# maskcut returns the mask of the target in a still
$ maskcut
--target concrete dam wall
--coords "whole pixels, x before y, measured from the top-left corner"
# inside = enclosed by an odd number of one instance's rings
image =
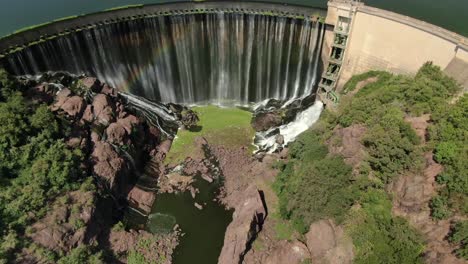
[[[339,91],[343,86],[353,75],[363,73],[370,70],[383,70],[398,74],[405,74],[414,75],[424,62],[430,61],[439,66],[448,74],[458,80],[464,87],[468,87],[468,39],[457,34],[428,23],[392,12],[366,6],[360,3],[349,3],[349,1],[329,1],[328,8],[327,23],[335,25],[334,32],[326,32],[330,35],[342,31],[347,37],[347,42],[343,52],[340,57],[341,71],[336,79],[335,88]],[[325,45],[334,45],[326,40]],[[326,35],[325,40],[334,38]]]
[[[265,28],[264,35],[272,35],[263,48],[268,49],[268,43],[277,43],[287,38],[281,30],[282,24],[298,23],[295,32],[301,32],[301,27],[318,21],[325,24],[321,52],[321,60],[325,67],[320,67],[317,80],[323,100],[338,101],[338,96],[334,91],[339,91],[353,75],[372,70],[384,70],[399,74],[414,74],[424,62],[430,61],[444,69],[446,73],[458,80],[464,87],[468,87],[468,42],[467,38],[444,29],[416,19],[346,0],[333,0],[328,2],[328,10],[280,4],[225,1],[219,2],[190,2],[140,6],[85,15],[70,19],[55,22],[0,39],[0,56],[4,61],[30,47],[35,47],[44,42],[60,41],[77,32],[86,31],[93,32],[126,21],[138,21],[144,18],[165,17],[185,17],[193,15],[208,14],[215,16],[222,14],[248,14],[257,17],[268,17],[276,19],[254,22]],[[267,65],[289,62],[290,60],[272,60],[279,57],[273,54],[257,61],[255,71],[267,71],[274,68]],[[298,68],[294,75],[300,85],[310,72]],[[308,43],[307,37],[303,37],[298,33],[291,33],[293,43],[299,42]],[[230,57],[244,56],[245,45],[236,48]],[[229,37],[231,42],[245,39],[242,34]],[[225,17],[226,22],[237,23],[233,17]],[[241,87],[245,78],[240,76],[237,82]],[[23,55],[27,64],[30,56],[27,52]],[[298,59],[293,59],[291,65],[297,63]],[[222,62],[231,68],[229,61]],[[319,50],[311,49],[311,55]],[[275,18],[286,18],[288,21],[279,20]],[[281,37],[274,37],[281,31]],[[311,85],[315,80],[306,81]],[[282,46],[278,45],[278,55]],[[284,71],[280,67],[276,67],[280,72]],[[260,67],[263,62],[266,67]],[[274,96],[283,93],[273,93]],[[260,74],[257,79],[264,77]],[[31,68],[31,64],[24,67]],[[276,74],[272,71],[272,78]],[[221,52],[219,58],[223,58]],[[302,54],[296,54],[299,58]],[[282,85],[277,83],[278,88]],[[269,82],[263,84],[268,86]]]
[[[121,91],[127,92],[157,101],[189,104],[196,103],[209,103],[227,105],[238,104],[247,105],[272,98],[286,101],[313,95],[316,90],[323,67],[320,57],[324,30],[324,10],[262,3],[226,2],[193,3],[143,6],[89,15],[55,23],[6,38],[12,46],[14,38],[27,44],[9,49],[3,61],[6,69],[17,75],[34,75],[49,71],[67,71],[71,73],[95,76]]]

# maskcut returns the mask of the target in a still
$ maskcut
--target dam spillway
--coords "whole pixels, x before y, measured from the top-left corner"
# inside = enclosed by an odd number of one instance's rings
[[[317,86],[319,73],[323,66],[320,59],[324,30],[324,25],[316,20],[260,14],[230,13],[221,11],[216,13],[196,14],[183,14],[167,16],[147,17],[102,25],[72,33],[30,46],[8,56],[5,60],[6,68],[17,75],[36,74],[47,71],[68,71],[72,73],[96,76],[122,91],[126,91],[155,101],[185,103],[246,104],[272,98],[286,100],[311,94]]]

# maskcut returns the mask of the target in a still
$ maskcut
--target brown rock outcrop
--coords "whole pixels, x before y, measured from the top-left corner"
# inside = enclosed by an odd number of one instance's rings
[[[55,97],[55,101],[56,101],[52,107],[52,110],[55,111],[59,109],[72,94],[71,90],[67,88],[63,88],[65,89],[62,89],[57,93]]]
[[[133,130],[138,126],[141,122],[135,115],[129,115],[124,118],[119,119],[115,122],[110,124],[106,129],[107,141],[113,144],[119,145],[130,144],[130,137],[134,131],[143,132],[142,129]],[[153,141],[152,144],[156,143],[153,139],[153,134],[149,133],[150,136],[146,135],[148,137],[149,141]]]
[[[81,119],[83,123],[87,122],[88,123],[92,123],[94,120],[94,116],[92,108],[92,105],[87,105],[84,111]]]
[[[131,250],[135,251],[143,255],[148,262],[153,263],[168,264],[172,263],[172,255],[178,243],[178,233],[177,231],[167,234],[154,235],[142,230],[137,231],[131,230],[128,232],[123,230],[121,231],[112,231],[109,236],[110,249],[118,256],[120,256],[120,261],[127,264],[126,254]],[[140,241],[144,241],[146,243],[140,243]]]
[[[95,194],[92,192],[75,191],[68,194],[64,197],[68,202],[64,202],[59,200],[54,204],[51,211],[42,219],[32,225],[33,232],[29,236],[34,242],[56,252],[67,251],[84,243],[88,243],[95,241],[96,237],[90,235],[87,231],[95,210],[94,201]]]
[[[137,208],[141,210],[147,214],[151,212],[151,208],[155,200],[156,196],[154,191],[146,191],[137,186],[134,186],[129,192],[127,196],[127,200],[128,200],[131,207]]]
[[[70,116],[73,117],[81,116],[82,113],[86,107],[86,104],[84,100],[79,96],[73,95],[72,91],[67,88],[64,88],[58,92],[55,98],[55,102],[52,106],[51,109],[54,111],[61,110],[63,111]]]
[[[424,144],[425,140],[427,127],[429,126],[430,115],[428,114],[417,117],[405,117],[405,121],[409,123],[410,123],[411,127],[415,130],[417,135],[418,135]]]
[[[123,158],[118,155],[118,154],[108,142],[97,141],[95,144],[94,149],[91,155],[94,161],[93,172],[98,176],[105,180],[108,184],[110,189],[114,191],[114,193],[119,193],[126,184],[127,180],[124,176],[124,168],[125,162]]]
[[[306,235],[307,242],[307,246],[310,252],[313,263],[334,263],[351,264],[354,256],[353,249],[353,245],[350,239],[347,238],[344,234],[343,228],[339,226],[336,226],[332,220],[321,220],[311,224],[309,231]]]
[[[101,92],[101,86],[102,86],[100,82],[97,78],[91,77],[86,77],[82,79],[81,80],[81,84],[85,87],[83,88],[89,89],[94,92],[97,93]]]
[[[128,134],[127,133],[124,127],[122,126],[117,122],[110,124],[106,129],[107,141],[111,143],[121,145],[126,144]]]
[[[70,97],[62,104],[60,108],[70,116],[73,117],[81,116],[81,114],[85,108],[86,104],[82,98],[78,96],[74,96]]]
[[[361,162],[364,158],[365,154],[364,147],[361,142],[361,138],[362,139],[367,130],[364,125],[357,124],[349,127],[343,128],[339,127],[334,130],[333,134],[328,143],[329,151],[333,154],[337,154],[343,156],[345,163],[353,167],[353,173],[356,174],[358,169]]]
[[[97,94],[94,98],[92,103],[95,120],[98,124],[107,125],[111,123],[115,120],[114,116],[115,114],[114,112],[115,106],[110,97],[104,94]]]
[[[224,243],[221,253],[218,260],[218,264],[237,264],[242,263],[244,257],[253,240],[261,228],[266,216],[266,210],[264,206],[259,192],[256,187],[252,185],[253,186],[248,187],[244,194],[244,201],[237,206],[233,215],[233,220],[228,226],[225,234]]]
[[[281,113],[273,112],[267,112],[265,113],[260,113],[253,118],[252,122],[252,126],[257,132],[260,131],[265,131],[273,127],[276,127],[282,124],[282,118],[280,114]]]
[[[264,264],[300,264],[304,263],[308,259],[310,259],[309,249],[302,243],[298,241],[294,241],[288,242],[290,241],[281,240],[283,241],[278,242],[275,248],[269,255],[265,260]]]

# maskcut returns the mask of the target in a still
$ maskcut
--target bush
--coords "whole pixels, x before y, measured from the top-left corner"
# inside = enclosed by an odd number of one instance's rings
[[[403,114],[397,107],[391,107],[386,109],[386,114],[380,116],[380,120],[366,133],[363,142],[370,156],[369,163],[378,176],[383,182],[387,183],[396,175],[403,170],[408,169],[414,164],[419,150],[417,146],[419,143],[419,139],[413,129],[403,119]]]
[[[460,244],[459,250],[458,248],[456,252],[456,253],[458,257],[468,260],[468,221],[466,220],[456,224],[452,231],[451,236],[450,234],[449,239],[451,242]]]
[[[343,90],[345,93],[348,93],[354,90],[359,82],[366,80],[373,77],[378,77],[379,79],[383,76],[385,76],[389,75],[389,73],[381,71],[371,71],[358,75],[353,76],[348,82],[344,85]]]
[[[2,86],[0,102],[0,160],[0,228],[0,242],[3,246],[0,250],[0,261],[11,262],[16,247],[28,246],[24,236],[17,236],[18,243],[12,243],[11,234],[24,234],[27,225],[43,216],[47,210],[47,204],[61,193],[78,188],[83,175],[79,166],[83,158],[80,150],[70,150],[64,142],[63,137],[64,125],[50,111],[46,105],[38,105],[24,98],[22,94],[14,89],[16,84],[10,80],[0,80]]]
[[[408,225],[404,219],[397,217],[393,217],[391,213],[392,204],[384,190],[370,189],[362,193],[360,203],[362,207],[352,211],[347,224],[349,228],[355,247],[355,256],[354,263],[390,263],[401,264],[406,263],[410,264],[417,263],[422,263],[422,259],[421,254],[424,248],[422,239],[418,233]]]
[[[450,216],[450,212],[448,209],[448,203],[446,197],[436,196],[431,199],[430,205],[431,211],[431,216],[435,219],[440,220],[448,218]]]
[[[463,95],[456,104],[452,105],[447,104],[443,107],[440,107],[433,113],[432,118],[434,123],[429,130],[429,135],[431,143],[434,147],[434,156],[437,161],[444,165],[444,170],[437,178],[437,182],[444,185],[439,193],[451,210],[464,214],[468,214],[468,176],[468,138],[468,95]]]
[[[351,181],[351,168],[343,162],[343,158],[327,156],[328,151],[326,147],[319,142],[320,137],[311,130],[302,135],[290,148],[290,162],[284,167],[282,171],[277,177],[274,186],[279,198],[279,209],[280,213],[283,218],[290,219],[297,230],[302,233],[307,232],[311,223],[317,220],[327,218],[335,218],[339,223],[343,220],[347,210],[352,204],[355,198],[354,190]]]
[[[90,264],[100,264],[104,263],[103,260],[102,252],[94,250],[93,248],[89,246],[81,245],[76,248],[72,249],[67,255],[59,259],[57,263],[60,264],[81,264],[85,263]]]

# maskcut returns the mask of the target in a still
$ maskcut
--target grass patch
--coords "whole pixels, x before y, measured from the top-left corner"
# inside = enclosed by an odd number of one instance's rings
[[[280,220],[278,217],[278,222],[276,223],[274,228],[276,233],[276,238],[279,240],[291,240],[295,232],[295,229],[292,224],[288,221]]]
[[[253,150],[252,139],[255,133],[250,124],[252,116],[250,112],[236,108],[222,108],[212,105],[207,106],[195,107],[192,109],[198,113],[200,120],[198,125],[200,129],[184,130],[179,130],[170,151],[167,156],[166,163],[173,164],[177,164],[183,161],[186,157],[191,155],[195,150],[194,141],[196,137],[201,136],[205,137],[207,141],[214,145],[222,145],[225,147],[231,147],[246,146]]]
[[[366,80],[373,77],[382,77],[383,75],[390,76],[390,74],[386,72],[382,71],[370,71],[362,74],[353,76],[349,81],[345,84],[343,89],[344,93],[348,93],[354,90],[359,82]]]

